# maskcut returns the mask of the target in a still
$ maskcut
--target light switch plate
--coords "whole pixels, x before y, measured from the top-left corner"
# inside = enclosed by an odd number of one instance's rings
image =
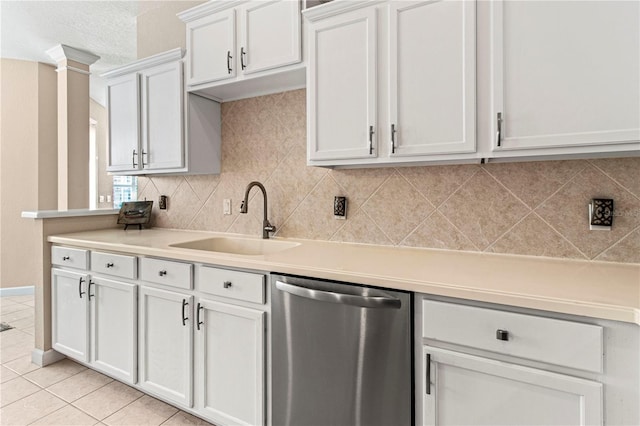
[[[229,199],[223,199],[223,214],[226,215],[231,215],[231,200]]]

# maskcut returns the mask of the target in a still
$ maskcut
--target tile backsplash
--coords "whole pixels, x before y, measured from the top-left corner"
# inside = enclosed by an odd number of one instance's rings
[[[222,171],[220,175],[143,177],[139,179],[139,199],[154,200],[154,226],[158,227],[228,232],[258,236],[262,232],[262,196],[257,189],[252,190],[248,215],[238,213],[246,185],[253,180],[262,181],[268,192],[268,218],[277,228],[276,236],[319,240],[515,254],[634,263],[640,263],[640,158],[584,160],[339,170],[306,166],[306,131],[305,90],[298,90],[222,104]],[[587,206],[592,198],[611,198],[615,200],[616,214],[612,231],[589,231]],[[333,218],[333,196],[345,196],[348,200],[347,221]],[[169,196],[168,210],[157,210],[157,201],[160,194]],[[232,199],[232,215],[223,215],[223,199]]]

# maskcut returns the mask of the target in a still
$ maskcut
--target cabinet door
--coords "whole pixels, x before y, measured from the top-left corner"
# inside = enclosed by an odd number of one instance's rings
[[[513,425],[517,424],[558,425],[601,425],[603,421],[603,389],[601,383],[460,353],[424,346],[422,360],[426,376],[422,387],[424,418],[424,425]]]
[[[184,294],[140,286],[139,295],[139,385],[149,392],[184,406],[192,407],[192,380],[193,366],[192,357],[193,353],[192,340],[192,307],[193,297]]]
[[[475,140],[475,69],[475,24],[476,20],[475,1],[440,0],[436,1],[392,1],[389,5],[389,59],[388,64],[390,121],[388,131],[391,157],[474,152],[476,147]]]
[[[300,20],[300,2],[296,1],[279,0],[264,2],[250,2],[240,9],[240,49],[238,53],[243,74],[252,73],[299,62],[301,61]]]
[[[91,303],[91,363],[95,368],[121,380],[133,384],[137,382],[137,285],[130,284],[92,276],[88,290]]]
[[[112,172],[136,170],[140,168],[141,158],[139,145],[140,135],[140,117],[139,112],[140,108],[139,77],[138,73],[134,73],[110,80],[107,84],[107,97],[109,121],[109,142],[107,171]]]
[[[309,32],[309,61],[307,70],[308,80],[308,159],[315,160],[354,159],[376,157],[377,83],[377,10],[374,6],[343,14],[311,24]]]
[[[492,70],[492,135],[494,150],[523,150],[537,148],[575,147],[574,152],[588,152],[590,147],[615,143],[627,143],[640,140],[640,3],[635,1],[491,1],[492,38],[491,42]]]
[[[219,421],[223,424],[264,425],[264,374],[265,355],[264,336],[264,312],[228,304],[204,300],[200,300],[198,317],[200,322],[196,334],[199,361],[197,367],[197,389],[201,399],[197,408],[204,416]]]
[[[235,9],[230,9],[209,16],[192,21],[187,24],[187,84],[191,86],[234,77],[236,76],[236,46]]]
[[[154,67],[142,72],[142,121],[143,125],[142,134],[142,161],[143,169],[148,170],[179,168],[184,166],[183,115],[182,62],[174,62]]]
[[[52,301],[52,347],[57,351],[77,360],[85,362],[89,362],[89,307],[87,291],[89,279],[88,275],[53,268],[52,273],[51,293]]]

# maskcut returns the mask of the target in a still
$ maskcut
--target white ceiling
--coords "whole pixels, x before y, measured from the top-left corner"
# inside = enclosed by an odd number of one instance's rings
[[[101,1],[97,0],[77,1],[24,1],[0,0],[0,57],[28,60],[54,64],[53,60],[46,54],[47,50],[59,44],[63,44],[90,52],[99,56],[99,60],[90,67],[92,73],[90,89],[91,97],[101,104],[105,105],[105,91],[104,80],[98,76],[108,70],[136,59],[137,47],[136,18],[138,14],[138,1]]]

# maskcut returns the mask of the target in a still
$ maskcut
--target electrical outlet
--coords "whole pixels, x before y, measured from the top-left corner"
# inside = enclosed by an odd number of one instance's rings
[[[167,201],[168,197],[164,195],[160,195],[159,202],[159,209],[166,210],[167,208]]]
[[[223,214],[226,215],[231,215],[231,200],[229,199],[223,199]]]
[[[99,197],[99,201],[100,203],[104,203],[105,201],[105,197],[104,195],[100,195]]]
[[[589,220],[590,230],[603,230],[610,231],[613,223],[614,205],[614,199],[592,199],[589,205]]]
[[[111,195],[107,195],[106,198],[108,203],[109,201],[109,204],[112,200],[112,196]]]
[[[346,197],[342,196],[337,196],[335,197],[334,198],[334,219],[339,219],[343,220],[346,219],[347,201]]]

